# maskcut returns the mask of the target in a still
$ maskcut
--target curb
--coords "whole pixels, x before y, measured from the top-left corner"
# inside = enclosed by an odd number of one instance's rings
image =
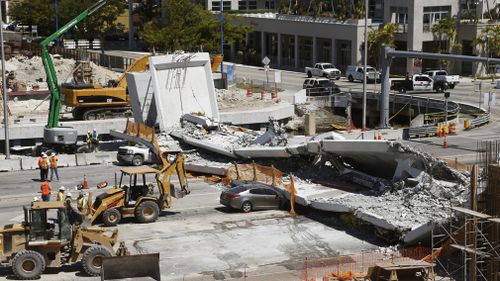
[[[85,154],[79,153],[73,155],[67,154],[62,154],[58,155],[58,167],[68,167],[83,166],[103,164],[112,163],[116,160],[116,150],[111,152],[101,152],[89,153]],[[25,170],[34,170],[38,169],[38,157],[21,157],[14,159],[4,159],[0,160],[0,172],[24,171]]]

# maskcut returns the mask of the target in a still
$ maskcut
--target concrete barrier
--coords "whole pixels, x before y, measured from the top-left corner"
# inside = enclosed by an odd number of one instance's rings
[[[116,153],[118,152],[95,152],[97,153],[92,153],[86,154],[87,160],[87,164],[90,165],[112,163],[117,160],[116,159]]]
[[[77,166],[76,157],[75,155],[67,154],[61,154],[57,156],[58,160],[58,167],[72,167]]]
[[[2,159],[4,160],[0,160],[0,172],[18,171],[19,170],[21,169],[21,159]]]
[[[76,155],[75,153],[76,165],[79,166],[87,166],[87,158],[85,153],[77,153]]]
[[[38,168],[38,157],[22,157],[21,160],[21,165],[20,169],[23,170],[33,170]]]

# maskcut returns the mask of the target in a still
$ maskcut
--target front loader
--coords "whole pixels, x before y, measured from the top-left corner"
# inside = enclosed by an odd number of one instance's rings
[[[0,231],[0,264],[11,266],[13,272],[17,278],[27,280],[38,279],[46,268],[59,268],[63,266],[81,262],[83,269],[88,275],[95,276],[99,275],[101,270],[102,258],[120,255],[124,255],[128,252],[123,243],[118,243],[118,233],[116,229],[112,231],[97,227],[87,227],[81,226],[72,221],[74,217],[67,202],[34,202],[28,207],[24,206],[24,220],[22,224],[15,224],[5,225]]]

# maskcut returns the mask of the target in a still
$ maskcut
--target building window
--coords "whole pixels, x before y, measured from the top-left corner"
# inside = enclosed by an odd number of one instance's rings
[[[257,1],[248,1],[248,9],[251,10],[256,10],[257,8]]]
[[[220,11],[220,1],[212,1],[212,11]],[[223,10],[231,10],[231,1],[223,1]]]
[[[406,33],[408,29],[408,9],[405,7],[391,7],[391,22],[396,23],[398,26],[398,32],[402,33]]]
[[[424,7],[423,22],[423,31],[426,32],[431,32],[432,26],[440,21],[441,19],[448,18],[451,16],[451,6],[437,6],[433,7]]]
[[[273,0],[269,1],[266,1],[265,4],[265,8],[268,9],[275,9],[275,1]]]
[[[247,8],[247,1],[245,0],[244,1],[240,1],[238,2],[239,4],[239,8],[237,9],[242,10],[246,10]]]

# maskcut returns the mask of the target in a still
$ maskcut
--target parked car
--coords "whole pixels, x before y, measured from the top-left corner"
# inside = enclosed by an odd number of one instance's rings
[[[346,71],[346,76],[349,81],[352,82],[356,80],[363,81],[364,77],[364,68],[365,67],[361,66],[349,65]],[[374,68],[370,66],[367,66],[367,82],[374,83],[374,82],[379,83],[380,83],[380,72],[379,72]]]
[[[328,79],[324,78],[306,78],[303,84],[303,89],[308,89],[307,94],[309,96],[324,96],[329,95],[333,93],[340,93],[340,88],[332,81]]]
[[[448,73],[444,70],[430,70],[423,73],[427,75],[428,75],[436,82],[446,82],[450,89],[453,89],[460,82],[460,78],[459,75],[448,75]]]
[[[446,82],[442,81],[434,81],[429,75],[423,74],[416,74],[412,76],[412,79],[399,79],[391,80],[391,90],[399,91],[400,93],[404,93],[408,91],[425,91],[429,92],[430,91],[443,92],[449,88]]]
[[[223,191],[220,196],[220,203],[228,207],[241,210],[246,213],[254,210],[269,209],[275,209],[284,208],[288,201],[285,196],[284,191],[276,187],[260,183],[253,182],[251,183],[244,183],[232,188],[227,189]]]
[[[117,159],[120,164],[124,165],[128,165],[139,166],[145,163],[152,163],[156,162],[156,157],[154,153],[146,146],[141,144],[137,144],[134,146],[121,146],[118,148]]]
[[[319,76],[334,79],[339,80],[341,76],[341,71],[334,66],[330,63],[316,63],[314,67],[307,67],[305,68],[305,72],[310,79],[313,76]]]

